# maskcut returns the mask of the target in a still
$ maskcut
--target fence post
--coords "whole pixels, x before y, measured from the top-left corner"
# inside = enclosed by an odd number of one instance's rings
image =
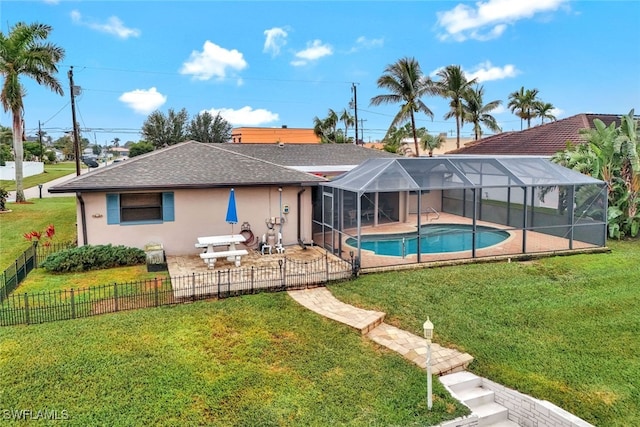
[[[74,290],[72,287],[70,291],[71,295],[71,313],[72,319],[76,319],[75,304]]]
[[[280,272],[281,280],[281,286],[284,287],[283,263],[283,259],[279,259],[278,261]]]
[[[117,312],[119,310],[118,297],[118,290],[117,283],[114,283],[113,287],[115,311]]]
[[[195,273],[196,272],[192,273],[192,301],[195,301],[196,292],[195,289]]]
[[[220,284],[221,280],[220,275],[221,270],[218,270],[216,276],[217,274],[217,298],[220,299]]]
[[[159,280],[161,284],[161,282],[156,276],[155,281],[155,296],[154,294],[155,302],[155,307],[158,307],[159,303],[159,289],[158,291],[159,285]]]
[[[33,244],[33,249],[34,265],[34,269],[38,268],[38,256],[37,249],[38,243],[36,240]]]
[[[30,324],[29,307],[28,295],[26,292],[24,295],[25,319],[26,324]]]
[[[254,289],[254,275],[255,271],[254,270],[254,266],[251,266],[251,293],[253,293]]]
[[[327,284],[329,281],[329,267],[328,256],[325,252],[325,264],[326,280]]]

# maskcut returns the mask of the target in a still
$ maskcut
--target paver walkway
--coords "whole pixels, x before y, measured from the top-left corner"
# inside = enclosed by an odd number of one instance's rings
[[[420,367],[426,369],[426,362],[427,344],[425,339],[385,323],[384,322],[385,313],[358,308],[342,302],[336,299],[327,288],[323,287],[309,289],[288,291],[289,295],[300,304],[309,309],[330,319],[343,323],[358,330],[375,342],[397,352]],[[431,346],[432,356],[432,374],[439,375],[460,371],[465,369],[473,359],[471,355],[443,347],[433,342]]]

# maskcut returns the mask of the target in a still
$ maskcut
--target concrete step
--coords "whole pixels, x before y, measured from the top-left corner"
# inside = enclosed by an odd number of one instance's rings
[[[491,402],[472,408],[474,414],[478,416],[478,427],[487,426],[493,426],[499,422],[508,421],[508,409],[503,406],[498,404],[494,402]]]
[[[445,375],[440,377],[440,380],[442,384],[448,387],[457,394],[457,392],[463,390],[471,388],[480,387],[482,383],[482,378],[472,373],[465,371]]]
[[[468,406],[473,410],[474,408],[485,404],[494,402],[495,393],[491,390],[480,387],[474,387],[466,389],[460,390],[455,392],[456,396]]]

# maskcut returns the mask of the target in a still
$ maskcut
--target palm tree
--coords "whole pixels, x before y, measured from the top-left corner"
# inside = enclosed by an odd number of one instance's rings
[[[417,132],[420,138],[420,142],[423,149],[428,151],[428,156],[433,158],[433,151],[441,147],[446,141],[446,133],[442,133],[435,135],[429,134],[425,127],[418,129]]]
[[[527,120],[528,128],[530,128],[531,120],[535,115],[535,106],[538,101],[537,96],[539,92],[537,89],[525,90],[523,86],[519,91],[514,92],[509,95],[509,99],[508,108],[521,119],[521,131],[522,129],[522,122],[525,118]]]
[[[481,125],[485,126],[494,133],[498,133],[502,131],[494,117],[489,113],[501,105],[502,100],[496,100],[483,104],[484,86],[477,86],[472,88],[465,94],[463,106],[464,114],[464,120],[469,123],[473,123],[475,140],[478,140],[482,135],[482,130]]]
[[[354,117],[350,114],[348,110],[345,108],[342,112],[339,118],[339,120],[343,122],[345,127],[345,132],[344,136],[345,140],[345,144],[347,141],[347,136],[348,128],[355,125],[355,121]],[[356,136],[356,143],[357,141],[357,134]]]
[[[337,114],[334,110],[330,109],[328,111],[328,115],[325,119],[321,119],[316,116],[313,120],[314,122],[314,134],[321,138],[321,142],[326,143],[336,143],[336,129],[339,119]]]
[[[534,109],[536,116],[541,118],[541,124],[544,124],[544,119],[546,118],[552,121],[556,121],[556,117],[553,114],[554,107],[553,104],[540,101],[535,104]]]
[[[450,99],[450,111],[443,118],[448,119],[455,117],[456,123],[456,147],[460,149],[460,135],[461,127],[464,122],[464,118],[463,99],[466,93],[470,90],[471,86],[476,83],[477,79],[467,80],[464,73],[459,65],[449,65],[437,73],[441,80],[436,82],[438,92],[442,97]]]
[[[50,26],[38,23],[28,24],[21,22],[10,28],[8,35],[0,33],[0,73],[4,79],[0,98],[5,112],[11,111],[13,127],[13,141],[15,157],[16,202],[25,202],[23,187],[23,148],[22,144],[23,126],[22,114],[24,109],[23,99],[25,92],[20,80],[21,75],[33,78],[38,84],[42,85],[63,96],[61,83],[53,75],[58,72],[57,63],[63,59],[65,53],[63,49],[45,41],[52,30]]]
[[[418,62],[413,58],[405,57],[386,67],[383,74],[377,81],[377,87],[389,90],[389,94],[378,95],[370,99],[370,105],[401,103],[401,108],[392,121],[388,131],[406,121],[410,120],[413,135],[416,157],[419,153],[418,138],[416,134],[415,112],[424,112],[428,117],[433,118],[433,113],[420,98],[426,95],[432,95],[436,93],[434,84],[429,77],[424,75]]]

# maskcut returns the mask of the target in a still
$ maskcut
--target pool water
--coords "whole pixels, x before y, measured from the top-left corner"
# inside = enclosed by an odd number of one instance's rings
[[[473,226],[465,224],[429,224],[421,226],[421,253],[426,254],[466,251],[472,249]],[[379,255],[398,256],[417,254],[417,237],[413,234],[381,234],[377,235],[363,235],[361,239],[361,249],[372,251]],[[510,233],[495,228],[483,226],[476,226],[476,249],[489,247],[504,241],[509,237]],[[349,246],[357,247],[357,238],[349,238],[346,242]]]

